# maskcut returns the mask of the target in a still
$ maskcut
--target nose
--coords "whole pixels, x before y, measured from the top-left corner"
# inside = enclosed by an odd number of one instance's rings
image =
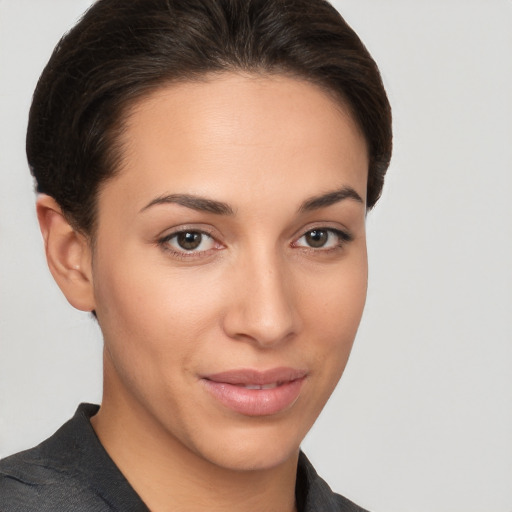
[[[231,274],[230,280],[233,286],[230,292],[231,299],[223,320],[224,324],[224,331],[233,339],[249,341],[263,348],[270,348],[284,342],[294,336],[298,332],[300,321],[297,306],[297,299],[292,277],[284,262],[280,262],[278,257],[255,257],[245,260],[243,265],[237,266],[237,270]]]

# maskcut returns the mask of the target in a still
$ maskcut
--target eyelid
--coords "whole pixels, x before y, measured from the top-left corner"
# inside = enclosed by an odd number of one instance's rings
[[[195,223],[186,223],[178,224],[174,226],[170,226],[160,232],[156,237],[156,239],[162,239],[166,237],[169,237],[178,233],[190,231],[203,233],[217,239],[219,236],[218,231],[208,224],[199,223]]]
[[[203,226],[179,225],[162,235],[157,237],[156,244],[164,251],[180,259],[199,258],[206,255],[212,251],[224,248],[224,245],[218,240],[218,236],[214,235],[211,230]],[[215,245],[216,246],[205,250],[180,250],[171,246],[168,242],[179,235],[181,233],[186,233],[188,232],[198,233],[211,238]]]
[[[304,249],[317,252],[326,252],[332,250],[340,249],[350,242],[353,241],[354,237],[350,231],[339,226],[335,227],[323,224],[316,224],[301,230],[301,234],[293,239],[292,246],[300,249]],[[304,245],[298,245],[298,241],[305,237],[310,231],[324,231],[335,235],[339,241],[336,245],[336,247],[315,247]]]
[[[209,225],[180,225],[164,231],[164,235],[158,236],[155,242],[163,250],[178,258],[182,259],[199,258],[204,257],[212,252],[226,248],[224,244],[219,241],[220,236]],[[355,238],[347,228],[341,227],[338,223],[334,226],[328,223],[317,222],[302,228],[293,238],[290,246],[294,248],[319,253],[340,250]],[[195,232],[206,236],[212,239],[215,246],[204,250],[181,250],[173,248],[168,242],[181,233],[187,232]],[[297,243],[310,232],[316,230],[325,231],[337,237],[338,241],[335,246],[323,247],[315,247],[304,244],[304,245]]]

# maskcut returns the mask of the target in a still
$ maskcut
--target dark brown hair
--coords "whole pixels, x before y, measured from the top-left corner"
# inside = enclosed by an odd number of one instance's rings
[[[369,150],[368,208],[373,207],[381,193],[385,173],[389,165],[392,144],[391,111],[377,66],[356,34],[330,4],[323,0],[98,0],[85,14],[78,24],[60,40],[38,82],[30,112],[27,136],[27,156],[38,190],[53,197],[76,228],[88,234],[94,230],[96,198],[100,185],[118,170],[121,153],[118,142],[124,114],[134,101],[155,89],[173,81],[197,80],[209,73],[228,71],[290,74],[317,84],[335,94],[350,110],[365,137]]]

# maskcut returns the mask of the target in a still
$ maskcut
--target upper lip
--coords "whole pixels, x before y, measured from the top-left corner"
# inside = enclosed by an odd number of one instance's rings
[[[275,383],[284,383],[303,378],[307,375],[307,371],[301,369],[285,367],[271,368],[273,369],[262,370],[246,368],[234,369],[217,373],[205,375],[201,378],[215,382],[236,385],[254,385],[263,386]]]

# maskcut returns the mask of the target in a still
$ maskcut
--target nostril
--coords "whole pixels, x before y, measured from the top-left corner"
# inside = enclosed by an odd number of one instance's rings
[[[297,289],[294,285],[293,275],[286,265],[288,260],[283,261],[279,253],[275,251],[273,241],[271,250],[260,238],[259,244],[253,245],[251,249],[244,251],[244,258],[229,277],[231,286],[231,294],[229,299],[226,303],[225,315],[223,319],[225,333],[234,339],[246,341],[262,347],[269,348],[288,341],[297,332],[300,322],[300,315],[296,306],[300,303],[297,297]]]

